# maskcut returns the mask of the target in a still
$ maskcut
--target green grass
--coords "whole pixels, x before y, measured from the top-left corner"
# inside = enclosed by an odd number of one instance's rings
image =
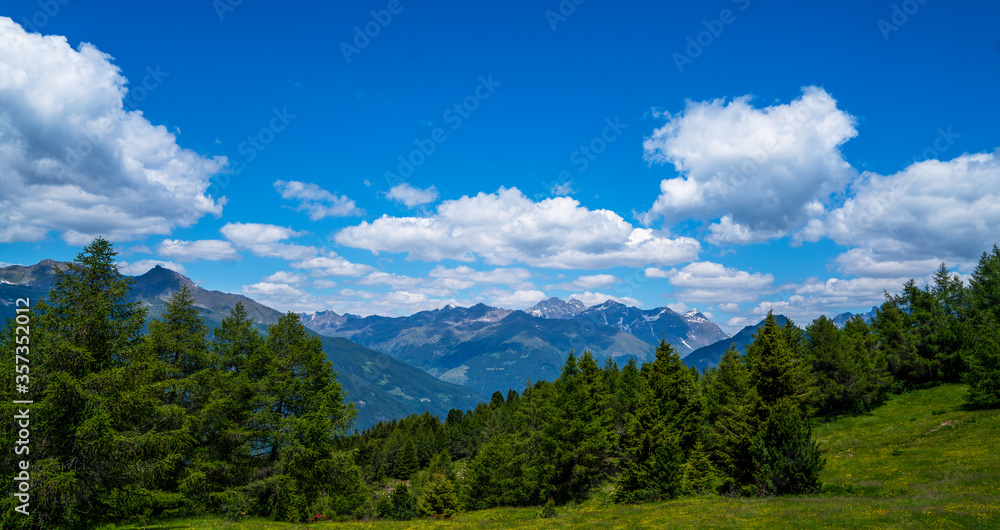
[[[148,529],[285,529],[296,528],[397,529],[413,528],[476,529],[499,528],[651,528],[680,527],[777,528],[793,526],[799,528],[1000,528],[1000,411],[968,411],[961,406],[966,387],[950,385],[897,396],[880,409],[866,415],[817,424],[815,434],[826,452],[827,465],[823,473],[823,493],[811,496],[751,499],[709,496],[636,506],[621,506],[608,503],[609,489],[605,488],[582,504],[558,507],[555,519],[537,519],[540,508],[505,508],[463,513],[451,521],[367,522],[304,524],[295,525],[253,520],[234,523],[214,518],[177,519],[149,525]],[[120,528],[144,528],[140,525]]]

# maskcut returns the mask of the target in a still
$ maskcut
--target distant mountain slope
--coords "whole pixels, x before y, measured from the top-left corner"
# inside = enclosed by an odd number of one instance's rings
[[[651,346],[616,328],[567,319],[548,319],[530,315],[522,311],[512,311],[479,304],[468,308],[448,306],[439,310],[423,311],[407,317],[345,317],[329,312],[305,315],[307,327],[321,333],[345,338],[386,353],[448,381],[460,384],[484,394],[510,389],[522,389],[526,381],[551,380],[558,375],[569,351],[591,350],[598,359],[633,356],[640,360],[650,359],[654,350]]]
[[[565,301],[557,297],[553,297],[542,301],[530,308],[525,310],[526,313],[534,317],[565,319],[572,318],[586,310],[587,308],[585,304],[579,300],[573,299]]]
[[[727,349],[733,344],[740,353],[745,353],[746,347],[753,341],[755,333],[763,324],[765,320],[761,321],[753,325],[747,326],[733,336],[703,347],[696,350],[683,359],[686,364],[697,368],[702,371],[718,364]],[[784,325],[788,321],[784,315],[774,315],[780,325]]]
[[[413,413],[429,412],[443,417],[452,408],[469,409],[488,398],[463,387],[440,380],[421,370],[382,353],[346,340],[320,335],[326,352],[350,401],[357,403],[359,413],[355,425],[359,429],[368,427],[382,420],[401,418]],[[169,269],[157,267],[135,278],[131,298],[149,307],[149,319],[162,315],[165,300],[184,285],[191,289],[196,305],[210,327],[214,328],[226,317],[237,302],[242,301],[251,319],[262,329],[278,320],[282,313],[243,296],[206,290],[196,285],[189,279]],[[30,267],[14,266],[0,268],[0,298],[4,303],[0,308],[0,317],[5,319],[14,314],[13,301],[19,297],[30,296],[33,305],[49,291],[53,284],[54,267],[64,267],[64,263],[46,260]]]
[[[719,327],[698,311],[694,310],[682,315],[666,307],[644,310],[609,300],[601,304],[587,308],[573,318],[578,321],[586,322],[593,325],[607,325],[626,332],[654,347],[658,345],[661,339],[666,339],[683,358],[696,349],[729,337]]]
[[[846,312],[835,316],[831,319],[838,328],[843,328],[848,320],[856,315],[850,312]],[[871,323],[872,319],[877,315],[878,306],[873,306],[869,312],[860,314],[866,323]]]

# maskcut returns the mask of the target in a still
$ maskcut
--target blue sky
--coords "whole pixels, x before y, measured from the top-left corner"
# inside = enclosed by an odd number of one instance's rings
[[[478,303],[523,309],[546,296],[577,297],[590,304],[611,297],[644,307],[700,308],[731,332],[773,308],[798,320],[871,307],[910,276],[924,281],[942,260],[965,275],[1000,232],[1000,101],[996,96],[1000,72],[1000,6],[991,2],[795,2],[731,0],[687,4],[587,1],[474,2],[459,6],[430,1],[302,2],[194,1],[123,3],[50,0],[3,6],[0,42],[0,262],[30,264],[45,258],[71,260],[94,235],[115,241],[126,271],[139,274],[157,262],[183,272],[206,288],[242,293],[281,309],[399,315],[450,304]]]

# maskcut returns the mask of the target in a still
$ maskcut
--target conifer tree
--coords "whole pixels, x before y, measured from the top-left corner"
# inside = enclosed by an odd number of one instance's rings
[[[708,439],[716,468],[723,474],[721,490],[726,493],[747,493],[746,488],[754,484],[752,455],[750,449],[752,441],[758,430],[761,404],[742,355],[731,345],[721,359],[714,380],[710,386],[706,386],[707,420],[710,427]]]
[[[773,313],[769,311],[764,323],[755,336],[753,342],[746,348],[746,355],[751,381],[764,406],[768,408],[782,398],[789,397],[798,397],[802,383],[801,374],[797,366],[793,348],[789,346],[788,341],[790,334],[779,325]]]
[[[965,376],[965,381],[969,386],[965,400],[968,405],[974,408],[1000,408],[1000,327],[989,310],[977,314],[975,321],[969,326],[970,336],[967,340],[969,347],[969,369]]]
[[[459,506],[453,483],[442,473],[434,473],[429,481],[419,502],[419,512],[425,516],[438,516],[446,518],[450,518],[458,513]]]
[[[182,412],[162,409],[159,395],[150,391],[161,376],[155,362],[142,347],[141,334],[146,311],[137,303],[128,302],[132,281],[120,274],[114,262],[116,253],[110,243],[100,238],[89,244],[65,270],[56,270],[54,286],[47,299],[35,307],[36,323],[32,337],[34,409],[32,413],[39,420],[32,434],[38,441],[34,449],[34,480],[47,486],[38,492],[37,504],[33,504],[33,525],[49,528],[64,526],[92,526],[101,521],[152,513],[166,506],[176,506],[178,498],[165,496],[160,476],[172,474],[191,442]]]
[[[789,398],[782,398],[772,406],[770,415],[753,440],[751,449],[754,465],[754,474],[759,494],[770,495],[813,493],[820,491],[819,473],[826,464],[818,444],[813,438],[811,424],[794,401]]]
[[[408,480],[419,468],[419,464],[414,442],[412,437],[408,437],[400,450],[396,466],[396,471],[395,476],[402,480]]]

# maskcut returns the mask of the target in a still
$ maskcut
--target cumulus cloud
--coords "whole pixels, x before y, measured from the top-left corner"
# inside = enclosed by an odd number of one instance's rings
[[[306,212],[311,220],[315,221],[328,217],[341,217],[363,215],[363,210],[359,209],[354,201],[343,195],[336,195],[322,188],[316,184],[297,181],[276,180],[273,185],[283,199],[297,201],[298,203],[296,210]]]
[[[648,268],[643,272],[647,278],[666,278],[675,286],[682,289],[673,295],[680,299],[697,302],[724,303],[744,302],[756,300],[762,294],[771,290],[774,279],[771,274],[751,273],[712,262],[693,262],[679,269],[664,270],[656,268]]]
[[[0,242],[36,241],[55,231],[70,245],[86,244],[99,235],[111,241],[127,241],[153,234],[167,235],[175,228],[190,226],[207,214],[220,215],[226,198],[213,199],[206,195],[210,178],[227,166],[225,157],[208,158],[178,146],[175,135],[162,126],[153,126],[134,105],[135,98],[129,98],[130,87],[150,92],[170,75],[157,66],[148,68],[145,78],[130,85],[109,56],[86,42],[73,49],[64,37],[30,34],[9,18],[0,18],[0,138]]]
[[[278,271],[264,278],[261,281],[273,283],[283,283],[293,285],[299,285],[305,283],[306,278],[298,274],[285,271]]]
[[[175,271],[180,274],[188,274],[184,266],[179,264],[167,261],[154,260],[146,259],[131,263],[125,261],[117,262],[116,266],[123,275],[132,276],[139,276],[158,266]]]
[[[782,300],[773,300],[761,302],[749,312],[755,315],[765,315],[770,309],[776,314],[783,314],[800,324],[805,325],[821,315],[833,316],[843,312],[869,308],[881,304],[885,299],[885,292],[898,293],[908,278],[855,278],[851,279],[831,278],[824,280],[813,278],[790,288],[793,294]],[[922,281],[926,282],[930,277],[918,278],[918,284]]]
[[[660,217],[670,224],[691,217],[709,220],[724,218],[712,226],[710,240],[717,243],[747,243],[785,235],[821,213],[831,195],[842,191],[856,173],[842,157],[839,147],[857,134],[854,118],[837,108],[836,101],[820,87],[804,87],[802,96],[790,103],[758,108],[751,106],[749,95],[729,101],[688,102],[682,113],[667,116],[667,123],[644,142],[645,157],[650,163],[671,163],[681,176],[661,181],[660,194],[651,209],[641,217],[648,225]]]
[[[306,296],[305,292],[290,285],[282,283],[264,282],[259,282],[242,288],[242,293],[251,296],[263,296],[271,299],[276,298],[298,298]]]
[[[900,172],[889,176],[866,173],[852,186],[852,196],[822,219],[813,223],[803,239],[813,240],[826,236],[843,245],[862,249],[837,259],[840,266],[864,269],[883,269],[879,274],[888,274],[893,268],[912,275],[922,268],[931,273],[940,261],[974,261],[995,242],[1000,229],[1000,150],[990,153],[964,154],[949,161],[929,160],[913,164]]]
[[[188,241],[165,239],[157,247],[157,253],[161,256],[187,262],[198,261],[219,261],[236,260],[240,258],[232,242],[220,240],[206,240]]]
[[[611,300],[633,307],[642,307],[643,305],[640,301],[630,297],[620,297],[598,292],[592,292],[588,291],[583,293],[577,293],[569,296],[569,299],[574,299],[579,300],[588,307],[600,304],[605,302]]]
[[[897,278],[907,276],[915,277],[928,275],[936,270],[942,261],[936,258],[912,260],[904,259],[900,260],[884,259],[879,259],[874,250],[855,248],[841,254],[834,259],[838,269],[847,274],[865,277],[888,278]]]
[[[219,231],[238,248],[248,250],[254,254],[263,257],[275,257],[287,260],[301,260],[316,256],[320,251],[315,247],[281,242],[289,239],[305,235],[306,232],[297,232],[289,228],[270,224],[250,223],[227,223]]]
[[[292,263],[291,266],[297,268],[310,270],[313,276],[340,276],[355,277],[364,275],[374,270],[371,266],[363,264],[359,264],[351,262],[332,251],[325,256],[319,256]]]
[[[437,199],[438,193],[436,189],[433,185],[426,189],[422,189],[414,187],[407,183],[402,183],[392,187],[386,194],[386,197],[390,199],[401,203],[408,207],[412,207],[433,202]]]
[[[491,264],[502,265],[518,262],[540,267],[593,269],[617,266],[668,265],[695,259],[700,249],[699,241],[687,237],[669,238],[661,232],[634,227],[615,213],[607,210],[590,210],[580,206],[578,201],[567,197],[551,198],[535,203],[515,188],[500,188],[495,194],[480,193],[476,196],[444,201],[437,209],[437,214],[421,217],[384,217],[343,229],[335,235],[335,240],[342,245],[378,252],[406,252],[409,259],[436,261],[447,259],[473,261],[478,257]]]
[[[435,278],[454,289],[463,289],[470,288],[478,284],[501,284],[516,287],[529,287],[532,273],[526,269],[520,268],[497,268],[485,271],[479,271],[467,266],[460,266],[453,268],[448,268],[438,264],[429,274],[430,278]]]
[[[547,298],[545,294],[541,291],[536,289],[528,290],[517,290],[513,291],[503,290],[487,289],[482,293],[488,301],[488,305],[495,307],[500,307],[510,309],[524,309],[530,307]]]

